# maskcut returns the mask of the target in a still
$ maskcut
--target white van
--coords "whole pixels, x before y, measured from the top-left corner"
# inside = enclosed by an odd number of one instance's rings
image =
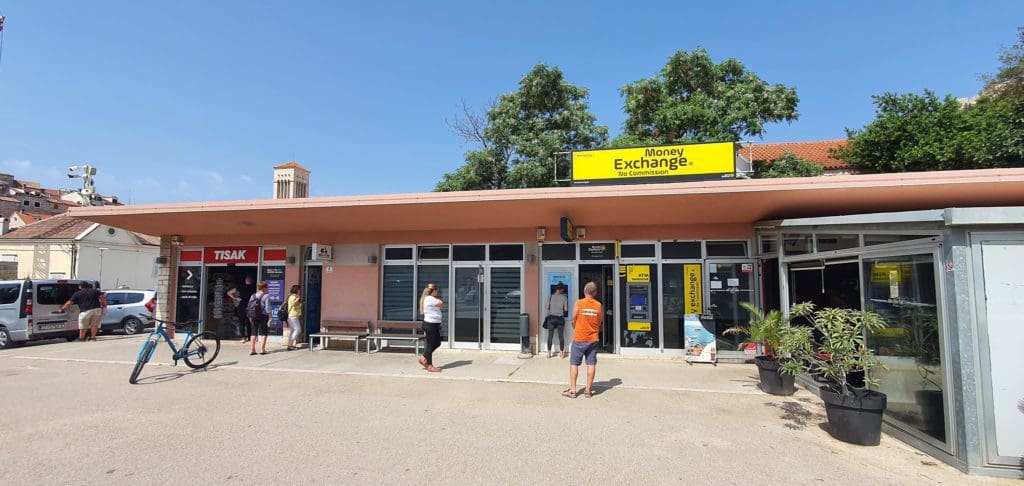
[[[68,301],[73,293],[79,290],[79,285],[83,280],[12,280],[0,281],[0,350],[31,340],[65,338],[70,341],[78,338],[78,307],[73,305],[66,314],[56,312]],[[98,288],[98,281],[88,281],[94,288]]]

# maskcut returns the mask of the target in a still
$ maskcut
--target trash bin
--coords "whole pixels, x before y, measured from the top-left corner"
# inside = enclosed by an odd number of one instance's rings
[[[521,352],[519,357],[524,359],[532,357],[530,346],[530,337],[529,314],[525,313],[520,313],[520,326]]]

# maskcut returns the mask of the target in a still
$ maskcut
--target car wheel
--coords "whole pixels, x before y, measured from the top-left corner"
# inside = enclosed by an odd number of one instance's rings
[[[123,330],[126,335],[130,335],[135,334],[142,330],[143,326],[142,321],[134,317],[128,317],[123,322]]]
[[[5,328],[0,328],[0,349],[6,349],[12,346],[13,344],[9,331]]]

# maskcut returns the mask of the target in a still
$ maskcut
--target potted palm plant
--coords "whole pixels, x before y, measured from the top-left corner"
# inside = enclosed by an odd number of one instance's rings
[[[807,346],[797,351],[799,359],[782,368],[784,373],[795,374],[802,370],[818,372],[824,383],[820,388],[820,395],[825,405],[831,435],[841,441],[862,445],[878,445],[880,441],[882,418],[886,405],[886,394],[871,389],[878,387],[878,379],[871,376],[871,370],[882,365],[866,345],[866,334],[886,325],[880,315],[867,311],[830,308],[815,310],[813,304],[806,304],[790,313],[792,317],[807,317],[820,334],[820,342],[816,349]],[[850,375],[863,376],[864,387],[850,381]]]
[[[802,349],[810,345],[810,328],[790,327],[788,318],[779,310],[773,310],[766,313],[748,302],[742,302],[740,306],[752,315],[748,326],[737,326],[729,329],[725,333],[746,335],[750,338],[739,345],[739,349],[744,349],[753,344],[757,350],[755,361],[758,371],[761,389],[769,394],[787,396],[795,394],[794,375],[780,373],[781,368],[792,359],[793,354],[801,354]],[[793,309],[800,307],[808,304],[796,304]]]

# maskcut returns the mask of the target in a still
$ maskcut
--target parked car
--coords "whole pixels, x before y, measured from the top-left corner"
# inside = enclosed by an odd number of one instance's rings
[[[0,349],[31,340],[61,338],[72,340],[78,338],[78,306],[73,306],[65,313],[56,313],[78,288],[82,280],[28,280],[10,280],[0,281]],[[94,287],[98,287],[98,282],[88,280]]]
[[[106,312],[101,321],[101,331],[123,330],[125,334],[134,334],[142,331],[145,327],[153,325],[153,318],[156,302],[156,294],[154,290],[136,290],[114,289],[105,291],[107,302]]]

